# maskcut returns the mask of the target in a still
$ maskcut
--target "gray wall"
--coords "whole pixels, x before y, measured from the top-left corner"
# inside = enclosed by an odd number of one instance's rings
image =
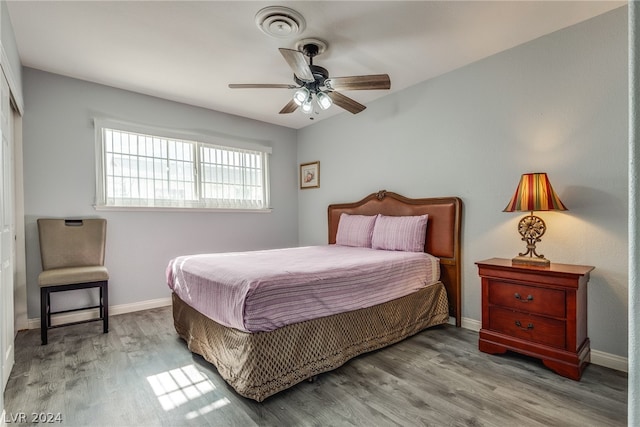
[[[463,262],[463,318],[481,321],[481,292],[475,261],[493,257],[511,258],[525,248],[515,228],[523,213],[501,213],[512,195],[522,172],[546,172],[569,212],[540,212],[549,229],[537,248],[553,262],[595,265],[589,286],[588,327],[593,349],[616,355],[627,357],[627,154],[628,150],[627,13],[626,7],[538,39],[371,103],[360,115],[343,114],[301,130],[298,136],[298,162],[321,161],[321,189],[299,191],[299,244],[326,243],[326,204],[352,201],[383,188],[409,197],[460,196],[464,201]]]
[[[106,264],[110,273],[110,305],[128,304],[168,297],[170,293],[164,274],[169,259],[181,254],[246,250],[293,246],[297,245],[297,186],[296,131],[285,128],[185,105],[31,69],[25,67],[23,76],[25,91],[24,138],[25,216],[27,254],[28,318],[39,318],[39,298],[37,276],[41,269],[35,220],[39,217],[98,216],[108,219]],[[108,211],[96,212],[93,207],[95,196],[95,143],[92,119],[95,115],[103,115],[149,125],[201,133],[230,135],[234,137],[262,141],[273,148],[271,159],[271,195],[273,211],[269,213]],[[89,295],[75,295],[74,300],[88,299]],[[66,301],[58,300],[59,308],[68,305]]]
[[[0,36],[2,43],[2,47],[6,54],[9,63],[7,64],[3,64],[3,68],[6,65],[10,69],[12,81],[9,83],[11,84],[12,96],[22,102],[22,68],[11,22],[7,7],[6,1],[0,1]]]

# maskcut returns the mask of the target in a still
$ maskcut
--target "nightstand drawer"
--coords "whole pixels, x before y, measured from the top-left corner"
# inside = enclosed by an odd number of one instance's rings
[[[514,337],[555,347],[564,348],[566,344],[566,326],[564,321],[557,320],[529,314],[523,312],[510,310],[497,307],[490,307],[489,312],[490,319],[489,328],[494,331],[504,333]]]
[[[489,284],[489,304],[512,308],[522,311],[561,318],[565,318],[565,292],[561,290],[547,289],[492,280]]]

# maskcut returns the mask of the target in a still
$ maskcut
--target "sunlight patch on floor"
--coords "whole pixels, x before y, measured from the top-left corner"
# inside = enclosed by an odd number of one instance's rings
[[[162,407],[166,412],[182,405],[189,401],[200,397],[215,390],[215,385],[193,365],[188,365],[183,367],[164,372],[147,377],[149,383]],[[211,405],[205,407],[200,409],[199,412]]]

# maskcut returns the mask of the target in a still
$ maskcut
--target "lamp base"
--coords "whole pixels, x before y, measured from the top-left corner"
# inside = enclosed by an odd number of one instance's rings
[[[512,259],[512,265],[526,265],[533,266],[548,267],[551,261],[545,258],[540,258],[528,256],[518,256],[513,258]]]

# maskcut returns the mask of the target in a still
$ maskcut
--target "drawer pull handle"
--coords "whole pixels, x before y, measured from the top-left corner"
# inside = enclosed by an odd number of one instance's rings
[[[524,330],[530,330],[534,328],[534,326],[532,323],[528,323],[527,327],[526,328],[522,326],[521,322],[518,320],[516,320],[515,323],[516,326]]]
[[[528,295],[526,299],[527,300],[523,299],[519,293],[515,293],[514,296],[516,299],[524,303],[526,303],[533,300],[534,299],[532,295]]]

